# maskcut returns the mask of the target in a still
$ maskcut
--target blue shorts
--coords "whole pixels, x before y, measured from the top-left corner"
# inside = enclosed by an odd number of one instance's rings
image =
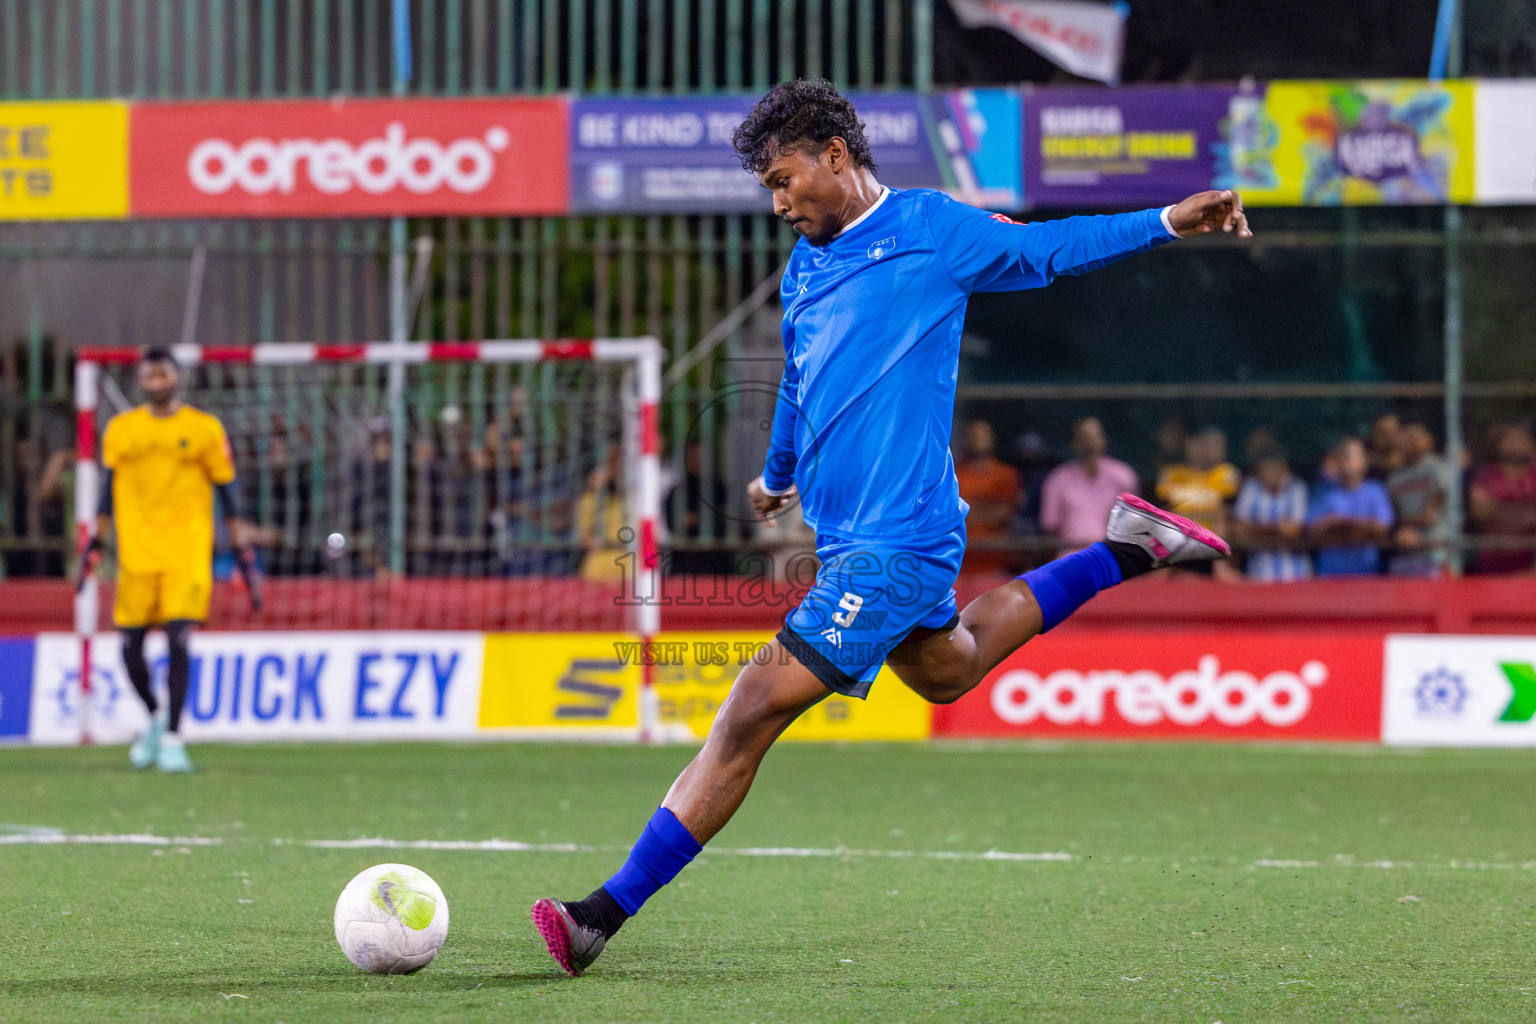
[[[864,699],[887,656],[915,630],[939,632],[953,628],[958,621],[954,584],[965,550],[966,536],[964,526],[930,541],[851,541],[819,535],[817,553],[822,562],[813,587],[790,614],[776,639],[829,688],[846,695]]]

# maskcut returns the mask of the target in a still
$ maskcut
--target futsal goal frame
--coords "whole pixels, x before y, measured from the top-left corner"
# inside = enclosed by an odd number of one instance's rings
[[[627,447],[638,454],[630,494],[633,535],[627,543],[635,570],[631,625],[641,644],[637,738],[652,744],[662,738],[651,645],[661,630],[660,552],[661,478],[659,404],[661,399],[663,348],[654,336],[581,340],[504,339],[464,342],[267,343],[244,346],[177,344],[169,348],[181,367],[209,364],[296,366],[326,363],[380,364],[402,374],[407,366],[435,363],[525,364],[578,361],[625,364],[633,370],[633,393],[626,397],[625,424]],[[101,483],[97,440],[99,436],[98,410],[102,373],[107,366],[135,364],[141,356],[137,348],[84,347],[78,352],[74,375],[77,456],[74,485],[77,552],[82,556],[94,532]],[[82,743],[91,742],[92,638],[100,629],[100,590],[95,574],[89,574],[74,599],[74,629],[80,644],[80,716]]]

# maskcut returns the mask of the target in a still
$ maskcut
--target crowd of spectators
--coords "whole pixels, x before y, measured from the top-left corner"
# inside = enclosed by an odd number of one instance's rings
[[[1204,570],[1221,578],[1283,583],[1313,577],[1388,575],[1431,578],[1446,573],[1451,549],[1446,509],[1453,489],[1459,487],[1471,546],[1464,567],[1472,573],[1509,574],[1536,571],[1536,436],[1526,421],[1496,422],[1474,441],[1477,457],[1448,468],[1434,432],[1425,422],[1383,414],[1358,435],[1338,437],[1315,466],[1296,465],[1270,430],[1254,429],[1231,458],[1227,435],[1214,425],[1191,431],[1172,416],[1152,435],[1157,461],[1144,476],[1112,454],[1116,447],[1097,418],[1080,418],[1060,442],[1030,431],[1002,453],[992,424],[975,418],[956,431],[955,464],[962,496],[970,505],[967,573],[1009,574],[1102,539],[1110,507],[1120,491],[1139,493],[1233,540],[1237,557]],[[393,446],[387,422],[376,421],[360,432],[350,452],[323,453],[303,430],[276,425],[255,450],[237,451],[247,512],[255,513],[261,561],[273,574],[408,575],[577,575],[599,581],[619,576],[627,548],[629,473],[619,438],[581,449],[541,444],[491,423],[473,431],[463,417],[440,416],[414,432],[405,447],[404,559],[390,559]],[[703,574],[739,570],[742,552],[765,554],[777,573],[815,541],[794,509],[768,526],[751,522],[703,445],[691,440],[664,480],[663,541],[669,545],[668,571]],[[74,451],[21,439],[0,492],[0,522],[8,539],[0,567],[5,576],[60,576],[67,571]]]
[[[966,557],[967,571],[1013,571],[1102,539],[1114,496],[1122,490],[1149,496],[1161,506],[1217,531],[1234,542],[1235,558],[1192,570],[1225,579],[1278,583],[1317,577],[1395,576],[1433,578],[1447,572],[1450,535],[1445,519],[1453,486],[1463,496],[1467,531],[1476,543],[1467,571],[1506,574],[1536,569],[1536,437],[1529,422],[1494,423],[1481,440],[1482,457],[1451,470],[1439,452],[1435,433],[1424,422],[1388,414],[1378,417],[1363,434],[1336,437],[1312,472],[1303,474],[1268,428],[1252,430],[1243,446],[1241,467],[1229,459],[1226,432],[1212,425],[1190,432],[1178,417],[1169,417],[1155,434],[1158,461],[1148,487],[1129,465],[1113,457],[1102,423],[1089,416],[1072,425],[1069,458],[1041,474],[1039,435],[1024,434],[1014,466],[996,458],[992,426],[979,419],[965,425],[955,458],[962,496],[973,506],[967,528],[977,549]]]

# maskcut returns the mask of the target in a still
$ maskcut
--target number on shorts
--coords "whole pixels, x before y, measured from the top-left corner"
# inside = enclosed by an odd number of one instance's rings
[[[833,616],[835,624],[845,627],[851,627],[852,623],[861,609],[865,599],[851,592],[845,592],[838,606],[844,611]]]

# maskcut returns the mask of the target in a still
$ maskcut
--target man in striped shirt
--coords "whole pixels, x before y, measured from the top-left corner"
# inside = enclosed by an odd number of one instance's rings
[[[1305,552],[1289,547],[1303,535],[1308,503],[1307,485],[1291,473],[1285,454],[1278,449],[1269,449],[1258,454],[1239,493],[1233,515],[1236,535],[1252,547],[1247,553],[1246,574],[1251,579],[1266,582],[1285,582],[1311,577],[1311,564]]]

